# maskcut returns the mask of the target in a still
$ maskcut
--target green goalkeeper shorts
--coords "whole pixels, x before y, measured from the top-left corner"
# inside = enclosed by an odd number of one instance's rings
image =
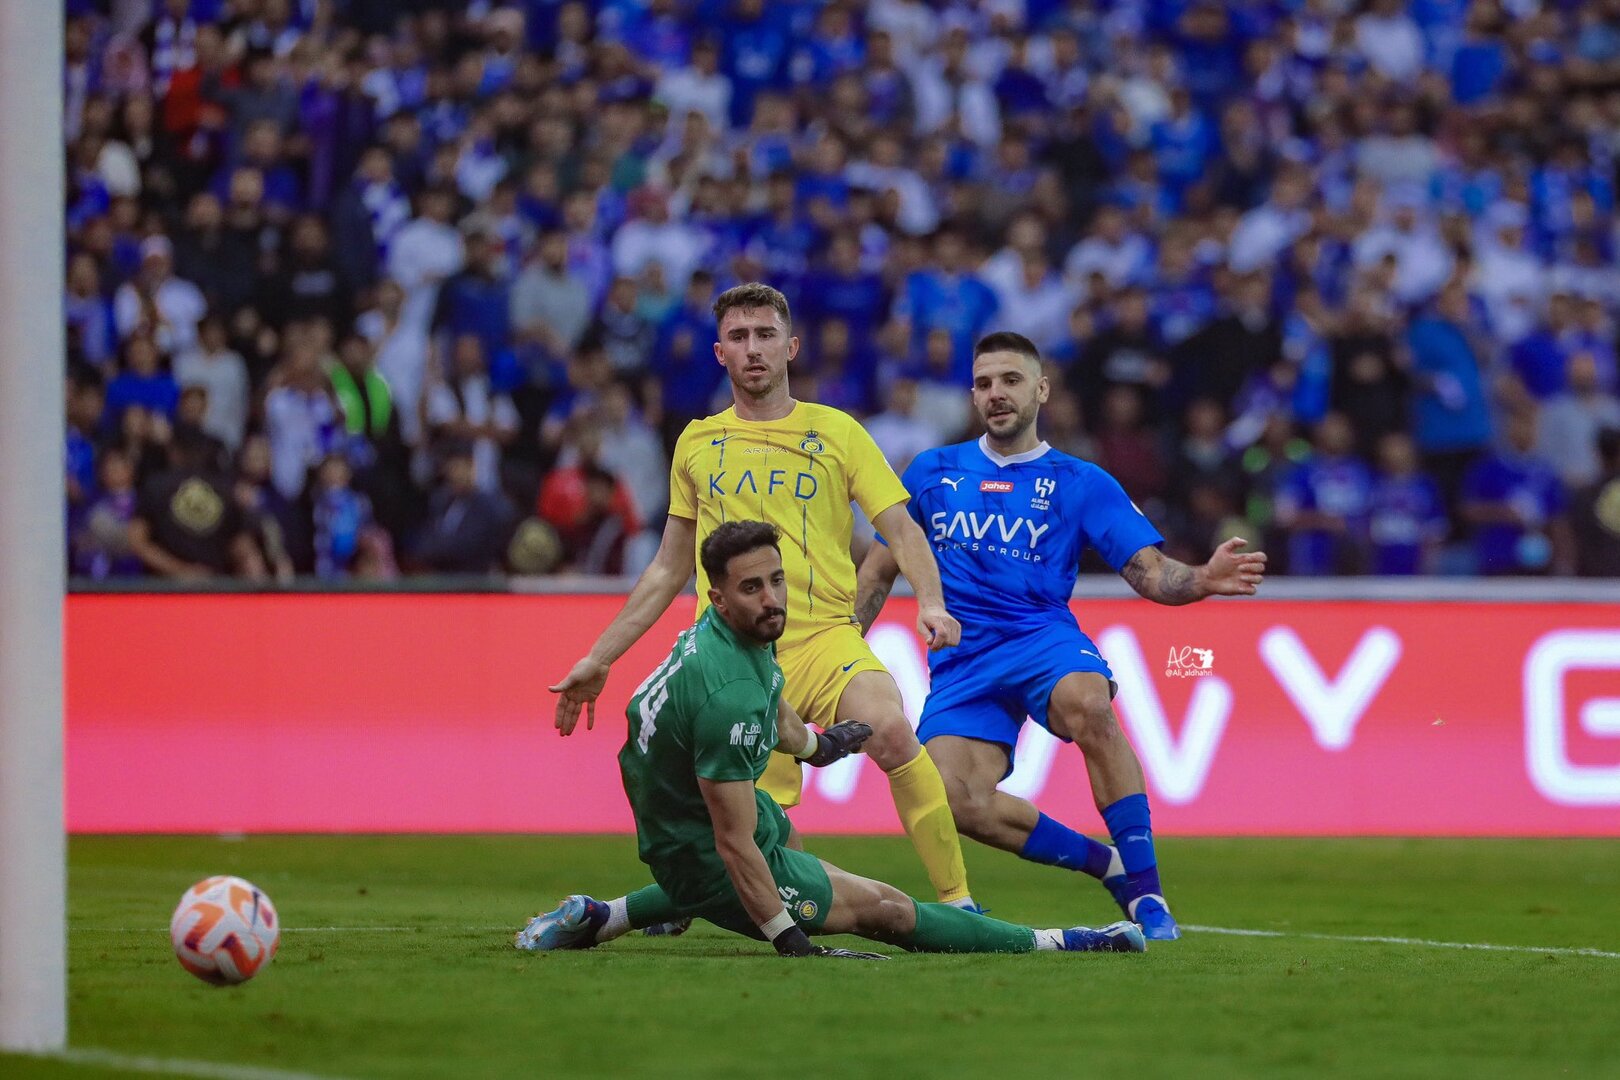
[[[832,903],[832,886],[825,869],[815,855],[778,845],[763,853],[784,905],[799,927],[808,933],[820,931]],[[728,879],[722,891],[705,902],[680,908],[681,914],[704,919],[722,928],[756,939],[764,940],[760,930],[746,911]]]

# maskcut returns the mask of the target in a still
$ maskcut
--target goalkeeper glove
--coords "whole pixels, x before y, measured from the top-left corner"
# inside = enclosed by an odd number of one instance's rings
[[[886,955],[838,948],[829,948],[813,944],[803,930],[793,924],[770,940],[780,955],[792,957],[818,957],[865,960],[888,960]]]
[[[811,743],[800,757],[813,767],[824,767],[857,752],[873,733],[869,725],[852,720],[835,724],[819,733],[811,730]]]

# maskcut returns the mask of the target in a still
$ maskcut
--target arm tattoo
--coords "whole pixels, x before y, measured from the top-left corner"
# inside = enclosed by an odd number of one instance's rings
[[[1140,594],[1146,596],[1147,583],[1149,575],[1146,553],[1150,549],[1144,548],[1133,555],[1122,570],[1121,574],[1132,588]]]
[[[1169,605],[1183,605],[1200,599],[1196,586],[1196,576],[1193,568],[1173,559],[1166,558],[1162,560],[1157,593],[1154,597],[1159,603]]]
[[[860,625],[861,632],[863,637],[870,631],[883,607],[890,590],[874,583],[863,593],[857,597],[856,609],[855,613]]]
[[[1145,548],[1135,553],[1120,573],[1134,590],[1146,598],[1165,605],[1179,606],[1200,600],[1195,569],[1179,561],[1163,556],[1156,548]]]

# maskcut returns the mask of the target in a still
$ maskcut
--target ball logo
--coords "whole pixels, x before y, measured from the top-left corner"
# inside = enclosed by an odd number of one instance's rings
[[[825,452],[825,444],[820,440],[817,431],[809,430],[799,444],[800,449],[809,454],[819,454]]]
[[[809,922],[815,919],[819,909],[817,904],[812,900],[804,900],[798,906],[798,917],[801,922]]]

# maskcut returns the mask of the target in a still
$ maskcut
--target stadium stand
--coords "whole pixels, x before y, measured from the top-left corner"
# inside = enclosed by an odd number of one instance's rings
[[[965,436],[971,343],[990,328],[1024,332],[1049,356],[1054,395],[1042,424],[1051,443],[1104,464],[1190,561],[1234,531],[1266,545],[1277,571],[1305,575],[1611,573],[1620,540],[1616,323],[1620,308],[1615,192],[1620,150],[1620,3],[1615,0],[1233,0],[771,2],[740,0],[472,3],[407,0],[66,0],[69,563],[83,577],[385,579],[410,572],[635,573],[666,511],[667,450],[685,422],[726,403],[708,303],[719,288],[760,278],[789,294],[802,340],[794,393],[865,416],[898,467],[921,447]]]

